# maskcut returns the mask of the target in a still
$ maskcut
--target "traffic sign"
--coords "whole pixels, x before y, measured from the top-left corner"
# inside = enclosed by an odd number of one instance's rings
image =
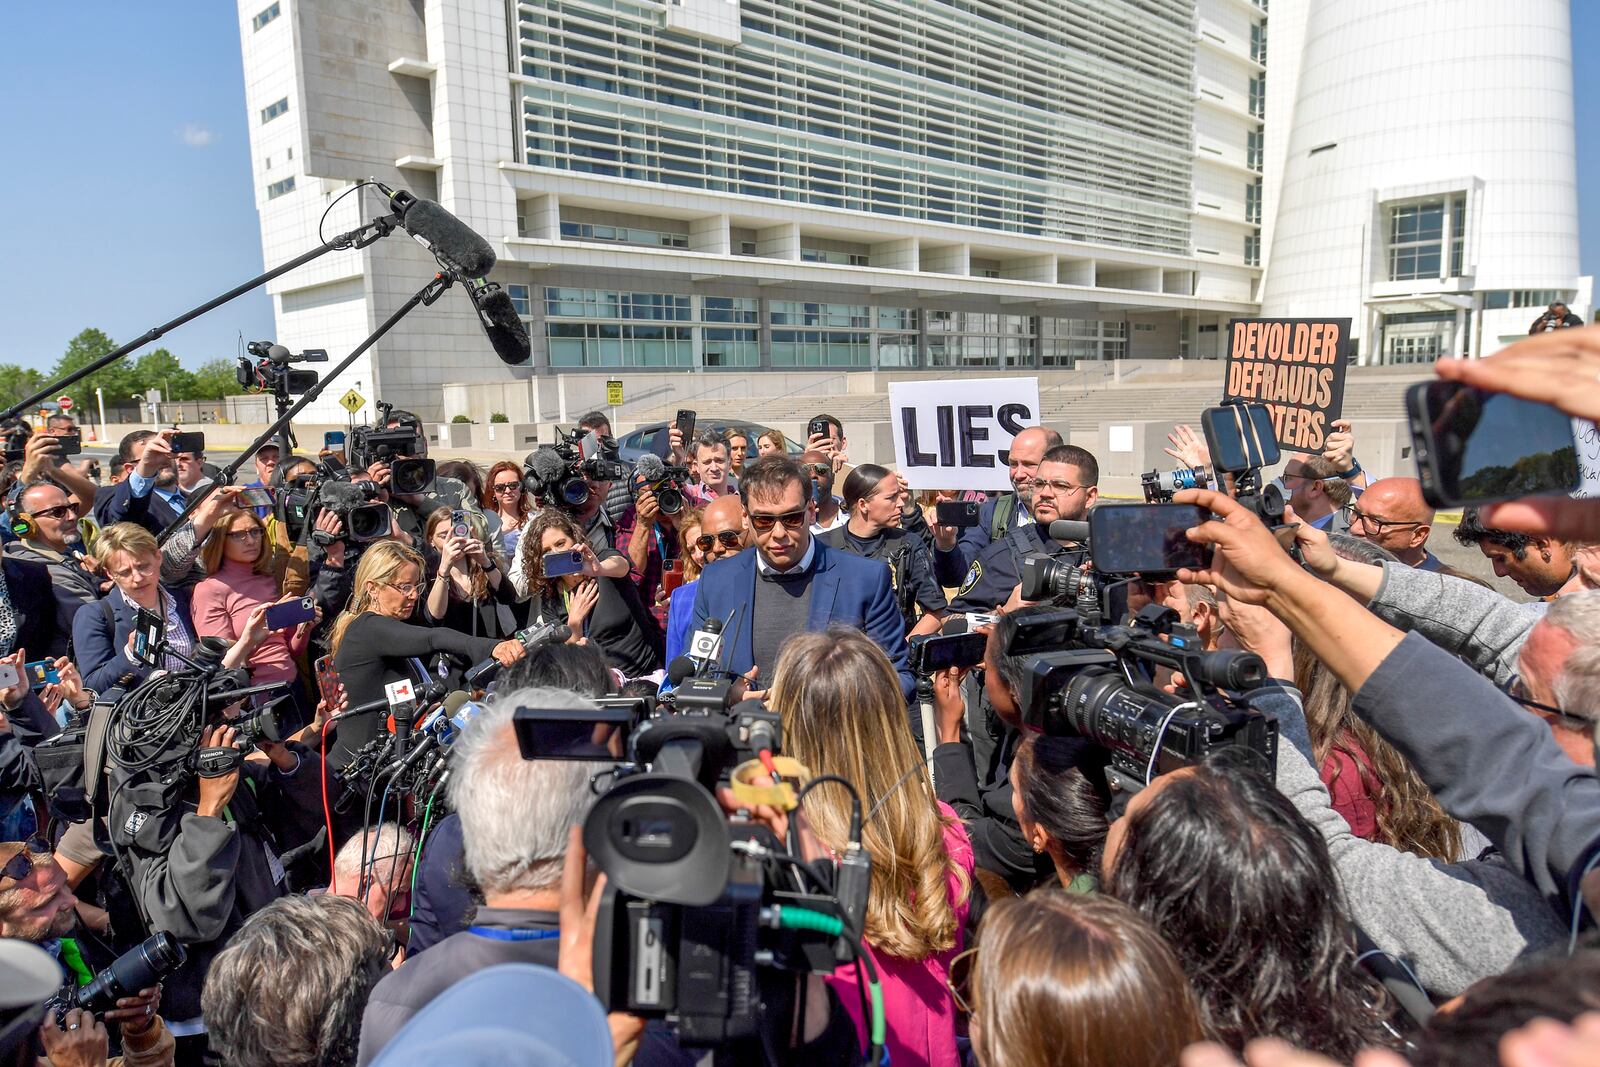
[[[623,404],[623,382],[619,380],[608,380],[606,384],[607,406],[619,406]]]
[[[353,415],[365,405],[366,399],[353,389],[349,389],[340,399],[340,404]]]
[[[67,395],[62,395],[57,401],[60,411],[70,411],[74,405],[73,399]]]

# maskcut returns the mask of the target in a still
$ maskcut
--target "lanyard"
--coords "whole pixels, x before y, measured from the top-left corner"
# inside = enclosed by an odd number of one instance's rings
[[[470,933],[493,940],[507,942],[539,941],[557,938],[561,935],[559,930],[538,930],[489,927],[473,925],[467,928]]]

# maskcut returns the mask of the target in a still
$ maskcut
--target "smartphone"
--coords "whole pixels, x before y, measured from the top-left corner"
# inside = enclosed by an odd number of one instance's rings
[[[978,526],[980,519],[979,515],[981,506],[978,502],[964,501],[940,501],[935,504],[937,525],[964,528]]]
[[[164,615],[140,607],[136,612],[134,622],[134,654],[136,659],[148,666],[154,667],[159,665],[159,650],[164,637],[165,621]]]
[[[285,629],[312,621],[315,616],[315,598],[310,596],[300,598],[269,606],[264,613],[268,629],[274,631]]]
[[[686,448],[692,447],[697,418],[697,414],[694,410],[684,409],[679,409],[676,414],[674,424],[680,432],[682,442]]]
[[[325,432],[324,437],[324,448],[333,451],[343,452],[345,446],[346,436],[344,431],[335,430]]]
[[[451,509],[451,536],[461,538],[472,538],[472,531],[468,512],[464,509]]]
[[[1210,518],[1207,509],[1187,504],[1157,503],[1153,504],[1102,504],[1090,512],[1090,549],[1094,568],[1104,574],[1139,574],[1145,576],[1169,575],[1183,568],[1198,569],[1206,565],[1207,555],[1205,546],[1189,541],[1185,532]]]
[[[1236,473],[1277,464],[1281,455],[1269,406],[1262,404],[1225,404],[1205,410],[1202,414],[1202,426],[1214,470]]]
[[[81,454],[82,450],[82,437],[80,432],[56,436],[58,455],[63,457]]]
[[[174,434],[170,443],[171,450],[175,453],[183,452],[199,454],[204,452],[206,441],[204,432],[182,432]]]
[[[321,699],[331,708],[338,705],[341,684],[333,664],[333,656],[322,656],[314,662],[314,670]]]
[[[632,708],[542,709],[519,707],[513,712],[513,723],[522,759],[620,761],[627,756],[629,734],[635,714]]]
[[[811,439],[818,436],[829,437],[831,432],[831,425],[823,416],[815,416],[808,421],[807,428],[807,442],[808,446]]]
[[[584,563],[583,553],[576,549],[548,553],[543,558],[543,575],[548,578],[581,573]]]
[[[913,672],[920,675],[930,675],[940,670],[971,667],[983,662],[988,635],[977,633],[919,636],[910,642],[910,664]]]
[[[7,662],[0,662],[0,689],[7,689],[17,686],[21,679],[15,667]]]
[[[239,506],[251,508],[262,507],[270,508],[274,506],[274,498],[270,490],[260,487],[244,488],[238,496]]]
[[[1437,508],[1490,503],[1539,494],[1574,492],[1581,484],[1573,419],[1552,406],[1449,381],[1430,381],[1411,386],[1404,394],[1418,473],[1426,501]]]
[[[668,596],[684,584],[685,562],[682,558],[664,560],[662,570],[662,584],[664,592]]]
[[[60,678],[52,660],[39,660],[26,663],[24,667],[24,673],[29,682],[30,689],[38,691],[48,684],[59,684]]]

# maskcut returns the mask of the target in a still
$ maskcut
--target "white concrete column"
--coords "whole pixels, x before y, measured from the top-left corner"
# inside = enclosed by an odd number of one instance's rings
[[[727,255],[731,253],[731,243],[728,215],[716,215],[690,220],[689,247],[691,251],[713,254]]]
[[[869,249],[870,266],[912,272],[919,270],[919,241],[915,236],[891,241],[872,244]]]

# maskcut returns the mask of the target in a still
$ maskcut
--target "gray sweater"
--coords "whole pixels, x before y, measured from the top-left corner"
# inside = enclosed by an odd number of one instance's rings
[[[1566,934],[1560,917],[1535,886],[1496,860],[1443,863],[1355,837],[1344,819],[1331,807],[1330,798],[1310,757],[1312,747],[1298,692],[1287,687],[1259,690],[1251,705],[1277,719],[1280,726],[1276,785],[1326,840],[1354,922],[1382,949],[1405,962],[1432,995],[1455,996],[1480,979],[1506,971],[1520,957],[1560,942]]]
[[[1462,659],[1501,686],[1517,673],[1520,649],[1532,627],[1540,621],[1546,609],[1546,603],[1516,604],[1493,590],[1454,576],[1419,570],[1400,563],[1385,562],[1382,584],[1368,606],[1377,615],[1394,626],[1417,633]]]

